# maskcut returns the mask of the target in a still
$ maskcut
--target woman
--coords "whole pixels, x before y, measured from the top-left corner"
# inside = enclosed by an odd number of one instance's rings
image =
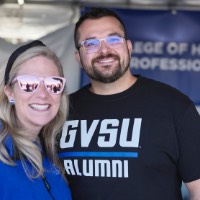
[[[64,172],[57,158],[55,139],[61,128],[66,118],[67,108],[67,98],[65,90],[65,81],[61,64],[55,54],[40,41],[34,41],[20,47],[13,52],[8,61],[5,71],[5,75],[0,86],[0,177],[0,200],[24,199],[28,200],[35,199],[45,200],[48,199],[58,200],[62,199],[71,200],[71,194],[66,181],[62,175]]]

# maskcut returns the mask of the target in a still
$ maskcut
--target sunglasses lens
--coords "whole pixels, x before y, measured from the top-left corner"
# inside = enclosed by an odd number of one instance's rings
[[[18,76],[18,80],[17,78],[20,87],[23,91],[28,92],[32,92],[36,90],[39,85],[39,80],[36,79],[36,78],[29,76],[20,76],[19,78]]]
[[[23,76],[18,76],[17,78],[19,86],[20,87],[22,91],[27,92],[34,92],[39,86],[42,80],[44,82],[45,87],[49,93],[58,94],[62,92],[65,84],[65,79],[60,77],[50,77],[44,78],[36,77],[28,75],[21,75]]]
[[[45,79],[45,84],[46,88],[48,91],[48,92],[52,93],[57,94],[61,93],[64,87],[64,82],[62,78],[58,77],[49,77]]]

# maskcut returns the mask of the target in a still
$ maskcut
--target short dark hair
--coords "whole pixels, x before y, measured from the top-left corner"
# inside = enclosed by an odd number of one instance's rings
[[[103,8],[98,8],[94,7],[92,8],[88,11],[83,14],[79,19],[75,25],[74,36],[75,47],[78,49],[78,30],[81,25],[85,20],[90,19],[98,19],[104,17],[113,17],[117,19],[120,23],[123,29],[125,34],[125,39],[126,37],[126,31],[125,26],[121,18],[113,11],[109,9]]]

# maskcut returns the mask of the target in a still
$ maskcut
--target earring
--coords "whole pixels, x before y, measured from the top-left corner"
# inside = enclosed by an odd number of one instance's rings
[[[11,105],[15,105],[15,103],[14,99],[10,99],[9,101]]]

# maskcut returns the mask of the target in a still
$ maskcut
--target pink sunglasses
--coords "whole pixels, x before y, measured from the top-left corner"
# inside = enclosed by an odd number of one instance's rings
[[[23,92],[32,93],[36,91],[39,87],[41,83],[42,82],[43,82],[47,91],[52,94],[60,94],[63,90],[65,86],[65,82],[66,82],[65,78],[57,76],[45,77],[45,78],[29,75],[20,75],[22,76],[16,76],[13,80],[12,82],[13,84],[16,80],[18,83],[19,87]]]

